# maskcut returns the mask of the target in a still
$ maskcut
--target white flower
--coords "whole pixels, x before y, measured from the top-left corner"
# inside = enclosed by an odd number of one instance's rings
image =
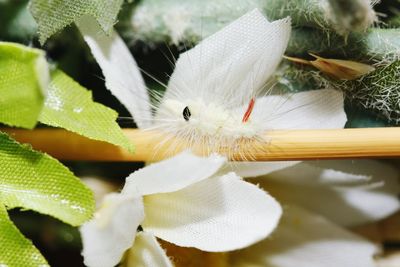
[[[286,203],[295,203],[309,210],[322,215],[341,226],[355,226],[380,220],[395,212],[400,208],[400,204],[397,196],[400,191],[399,178],[399,171],[389,165],[373,160],[356,160],[348,161],[331,160],[316,162],[305,162],[253,179],[255,183],[259,184],[281,202]],[[238,170],[239,175],[246,176]]]
[[[134,246],[128,257],[130,261],[162,260],[169,262],[162,250],[155,240],[154,236],[183,247],[193,247],[206,251],[227,251],[243,248],[262,240],[271,233],[278,223],[281,213],[281,207],[274,199],[256,186],[244,181],[234,173],[225,173],[220,170],[226,163],[225,158],[215,155],[205,158],[192,155],[188,152],[184,152],[170,159],[150,165],[133,173],[127,178],[126,183],[121,193],[112,193],[106,197],[102,206],[93,220],[82,226],[81,231],[83,242],[83,255],[87,266],[113,266],[119,262],[127,249]],[[143,229],[143,233],[139,233],[139,240],[138,244],[134,241],[139,224]],[[142,252],[147,250],[149,256],[144,258]]]
[[[228,154],[234,150],[239,139],[265,143],[262,137],[266,130],[283,129],[343,128],[346,121],[342,93],[329,89],[303,92],[290,95],[270,95],[254,98],[262,93],[265,85],[281,60],[290,35],[290,19],[284,19],[270,23],[256,10],[245,15],[215,34],[204,40],[194,48],[180,55],[164,96],[157,110],[156,117],[152,118],[146,89],[136,64],[122,40],[114,33],[112,38],[101,37],[90,22],[80,23],[81,30],[104,74],[107,88],[128,108],[140,128],[156,127],[165,138],[177,136],[190,142],[203,144],[206,150],[215,151],[227,147]],[[381,176],[389,169],[381,166],[376,170],[376,161],[357,164],[359,173],[353,174],[355,164],[346,169],[343,163],[318,167],[299,162],[249,163],[238,162],[229,164],[231,169],[243,177],[265,176],[255,181],[262,183],[265,189],[277,195],[283,203],[295,203],[321,214],[342,225],[352,225],[378,219],[388,215],[400,207],[397,198],[398,184],[390,171],[388,177]],[[300,217],[300,225],[297,229],[299,242],[307,243],[304,247],[297,242],[291,248],[292,237],[296,237],[296,222],[290,219],[278,231],[276,239],[265,241],[271,251],[258,266],[269,264],[286,267],[296,265],[293,259],[307,261],[301,253],[321,255],[320,260],[336,258],[337,244],[352,244],[356,254],[363,258],[358,266],[368,266],[375,250],[371,244],[345,232],[327,221],[292,205],[290,216]],[[194,239],[187,234],[199,233],[192,229],[192,210],[180,205],[176,206],[186,212],[179,213],[174,208],[172,213],[163,207],[170,199],[148,202],[158,209],[145,210],[146,217],[141,223],[145,231],[139,235],[143,243],[151,247],[145,257],[136,249],[131,249],[128,258],[144,262],[150,267],[164,257],[158,257],[163,250],[158,249],[153,234],[180,246],[193,246],[210,251],[233,249],[226,246],[222,249],[219,242],[208,242],[193,244]],[[157,193],[153,196],[128,183],[127,188],[136,188],[141,196],[150,200],[171,194],[175,195],[205,181],[216,181],[223,178],[210,178],[173,192],[162,194],[159,187],[150,178],[141,180],[149,182],[148,190]],[[261,216],[272,216],[263,227],[265,235],[273,229],[281,210],[277,204],[275,209],[266,209]],[[221,193],[214,191],[213,185],[209,184],[201,192],[212,191],[212,198],[218,198]],[[307,224],[328,229],[315,232],[315,237]],[[222,197],[231,199],[236,192],[231,190],[223,192]],[[201,195],[190,193],[187,197],[188,204]],[[162,222],[167,218],[172,227],[163,227],[154,222]],[[347,265],[338,258],[334,266],[351,266],[351,258]],[[252,230],[251,220],[243,224],[243,231]],[[237,198],[237,203],[246,202],[247,198],[242,195]],[[168,176],[168,183],[175,184],[173,176]],[[223,222],[227,228],[235,219]],[[228,181],[227,185],[235,181],[244,182],[236,178]],[[328,235],[329,231],[336,233],[338,238]],[[181,222],[179,226],[175,225],[173,219]],[[375,184],[382,179],[384,184]],[[168,173],[174,166],[163,172]],[[328,239],[324,243],[319,238]],[[125,244],[124,249],[133,244]],[[204,239],[195,239],[198,243]],[[243,242],[243,246],[252,242]]]
[[[248,266],[307,267],[334,266],[349,267],[375,267],[374,256],[380,251],[376,245],[346,230],[340,226],[353,226],[371,222],[381,219],[391,214],[399,209],[399,202],[397,196],[400,189],[398,180],[399,174],[397,170],[390,166],[373,160],[354,160],[352,161],[333,161],[307,162],[295,164],[289,167],[283,165],[266,175],[248,180],[258,184],[276,198],[284,206],[284,212],[280,224],[271,236],[257,244],[240,251],[230,253],[230,261],[229,266],[237,267]],[[251,169],[244,169],[242,174],[249,173]]]
[[[232,252],[230,253],[229,266],[236,267],[262,267],[266,266],[289,267],[368,267],[372,267],[376,266],[372,256],[380,251],[374,244],[330,222],[323,217],[315,214],[295,205],[289,205],[286,209],[281,221],[277,229],[272,236],[258,243],[243,250]]]

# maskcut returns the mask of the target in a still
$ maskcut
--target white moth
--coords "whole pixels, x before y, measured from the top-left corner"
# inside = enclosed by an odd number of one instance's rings
[[[289,39],[290,31],[290,19],[285,19],[269,23],[258,10],[254,10],[229,25],[222,30],[207,38],[194,48],[180,55],[164,96],[156,112],[153,127],[162,132],[167,133],[167,137],[178,137],[178,140],[185,140],[190,147],[201,143],[201,147],[207,150],[231,153],[243,142],[248,145],[264,141],[263,135],[266,129],[265,115],[256,98],[262,92],[267,80],[275,70],[281,59]]]
[[[79,23],[81,30],[95,57],[102,68],[106,81],[106,85],[113,93],[129,110],[140,128],[156,129],[165,141],[178,137],[179,142],[184,142],[192,147],[200,146],[204,150],[228,155],[236,151],[240,145],[257,147],[257,143],[269,141],[264,137],[266,131],[272,129],[305,128],[342,128],[346,119],[343,109],[343,98],[341,93],[331,90],[321,90],[282,96],[269,94],[267,82],[278,66],[288,43],[291,29],[290,17],[270,23],[256,8],[230,24],[211,36],[205,39],[192,49],[180,55],[168,84],[165,94],[155,109],[155,116],[151,116],[151,110],[145,86],[134,61],[122,40],[114,33],[111,39],[100,35],[94,24],[87,21]],[[244,158],[251,158],[252,155],[240,155]]]

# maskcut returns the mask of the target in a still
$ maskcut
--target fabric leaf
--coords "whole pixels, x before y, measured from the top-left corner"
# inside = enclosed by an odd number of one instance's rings
[[[2,247],[0,251],[0,266],[18,266],[22,267],[35,266],[39,266],[43,267],[49,265],[40,253],[33,245],[32,243],[21,234],[10,219],[8,215],[5,207],[0,202],[0,243]]]
[[[71,0],[67,1],[63,0],[31,0],[30,9],[33,16],[38,24],[39,40],[42,45],[51,36],[65,27],[69,25],[84,15],[91,15],[96,19],[104,32],[109,33],[116,21],[117,16],[120,10],[123,0]]]
[[[14,43],[0,42],[0,107],[0,122],[12,126],[22,127],[30,129],[34,127],[41,111],[44,100],[43,92],[44,92],[49,80],[48,66],[43,52],[37,49],[30,48]]]
[[[81,224],[90,218],[94,210],[94,199],[91,191],[85,186],[64,166],[56,160],[45,154],[31,150],[29,147],[20,144],[11,139],[7,134],[0,133],[0,198],[4,205],[9,209],[18,207],[33,210],[43,214],[50,215],[74,226]]]
[[[100,104],[93,102],[91,92],[81,86],[61,71],[57,70],[52,73],[51,80],[42,114],[40,116],[40,122],[51,126],[64,128],[68,130],[95,140],[105,141],[125,148],[132,151],[133,147],[127,138],[123,133],[116,122],[117,114],[116,112]]]

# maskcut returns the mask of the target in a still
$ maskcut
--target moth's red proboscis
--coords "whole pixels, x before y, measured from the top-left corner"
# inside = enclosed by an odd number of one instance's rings
[[[245,123],[249,120],[251,114],[254,108],[255,103],[255,99],[253,98],[252,97],[249,103],[248,107],[242,119],[242,122]]]

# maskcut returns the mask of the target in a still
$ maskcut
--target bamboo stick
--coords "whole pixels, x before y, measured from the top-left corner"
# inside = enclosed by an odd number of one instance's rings
[[[247,160],[263,161],[305,160],[318,159],[374,158],[400,157],[400,128],[369,128],[322,130],[277,130],[266,133],[266,142],[258,144],[256,149],[252,146],[242,146],[238,152],[231,155],[231,159],[238,160],[243,160],[239,154],[244,153],[251,153],[252,157]],[[135,145],[135,153],[131,153],[123,149],[104,142],[95,141],[61,129],[37,129],[32,131],[16,129],[2,129],[20,142],[31,144],[33,148],[47,153],[61,160],[113,161],[154,161],[170,156],[165,150],[159,148],[160,134],[134,129],[124,129],[123,131]],[[185,149],[184,143],[176,142],[178,146],[174,149],[173,154],[177,153]]]

